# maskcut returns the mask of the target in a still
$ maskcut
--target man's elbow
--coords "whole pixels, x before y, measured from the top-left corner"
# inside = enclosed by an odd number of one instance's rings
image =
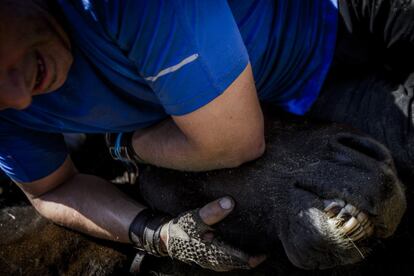
[[[230,145],[228,145],[224,151],[220,153],[218,157],[221,161],[221,165],[226,168],[232,168],[237,167],[241,165],[246,162],[254,160],[262,156],[265,150],[265,141],[263,136],[255,139],[250,139],[246,141],[235,141]]]
[[[238,157],[233,167],[237,167],[241,165],[246,162],[254,160],[260,157],[264,154],[265,148],[265,141],[263,136],[261,139],[257,139],[248,143],[247,143],[240,148],[238,154],[235,155]]]

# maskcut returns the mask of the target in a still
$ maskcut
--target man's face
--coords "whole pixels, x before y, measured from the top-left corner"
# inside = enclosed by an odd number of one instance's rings
[[[0,0],[0,110],[8,108],[23,109],[29,106],[33,96],[53,91],[62,86],[65,81],[72,62],[72,56],[70,50],[70,43],[68,37],[47,6],[46,1],[42,0]]]

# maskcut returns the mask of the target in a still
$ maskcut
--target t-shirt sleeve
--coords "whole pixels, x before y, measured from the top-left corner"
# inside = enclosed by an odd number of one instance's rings
[[[185,0],[163,1],[159,0],[145,1],[122,1],[116,8],[112,7],[112,17],[107,16],[107,22],[112,22],[107,28],[111,36],[134,63],[139,74],[156,94],[167,113],[171,115],[182,115],[193,111],[206,104],[222,93],[240,74],[248,64],[248,54],[240,33],[227,1],[219,0],[200,1],[192,0]],[[113,13],[118,14],[115,19]]]
[[[67,156],[66,146],[62,135],[39,132],[19,127],[7,122],[0,121],[0,167],[9,177],[18,182],[23,183],[31,182],[42,178],[53,172],[62,165]]]

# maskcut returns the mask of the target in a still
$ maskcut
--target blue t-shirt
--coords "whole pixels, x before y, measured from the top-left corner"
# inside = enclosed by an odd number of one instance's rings
[[[287,111],[298,114],[305,113],[318,95],[332,59],[336,36],[337,5],[336,0],[247,0],[243,1],[203,0],[106,0],[58,0],[72,42],[74,61],[65,84],[55,92],[34,97],[31,106],[23,111],[7,110],[0,112],[0,167],[11,177],[20,182],[30,182],[48,175],[62,164],[67,154],[61,132],[103,133],[133,131],[153,124],[171,115],[181,115],[189,113],[203,106],[221,94],[239,75],[250,61],[252,66],[259,97],[262,101],[271,101]]]

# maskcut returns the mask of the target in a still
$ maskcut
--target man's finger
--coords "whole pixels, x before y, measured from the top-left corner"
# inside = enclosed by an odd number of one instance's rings
[[[212,225],[215,224],[223,219],[232,211],[234,206],[234,202],[232,198],[228,197],[224,197],[222,198],[209,203],[203,207],[199,210],[199,214],[203,222],[208,225]]]
[[[260,264],[265,261],[267,257],[265,255],[261,255],[259,256],[254,256],[249,258],[248,263],[251,268],[255,268],[256,267]]]
[[[213,242],[214,238],[214,234],[211,232],[207,232],[202,235],[202,240],[208,242]]]

